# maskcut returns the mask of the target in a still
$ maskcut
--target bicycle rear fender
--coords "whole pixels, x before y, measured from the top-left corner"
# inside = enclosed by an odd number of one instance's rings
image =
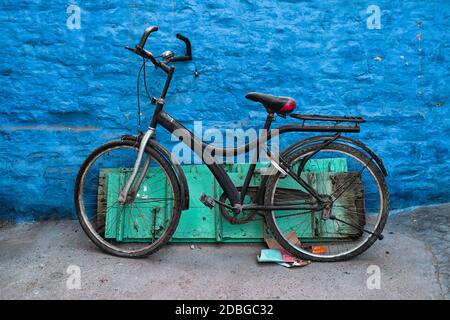
[[[165,158],[174,171],[177,177],[178,183],[178,187],[180,192],[181,198],[181,209],[185,210],[189,209],[189,190],[187,180],[185,175],[179,163],[176,159],[172,159],[170,152],[163,146],[160,143],[153,139],[149,139],[148,143],[148,147],[152,148]],[[139,137],[134,136],[130,135],[125,135],[121,138],[122,140],[135,141],[136,143],[140,143]]]
[[[366,153],[375,161],[384,176],[388,175],[387,171],[381,159],[368,147],[363,143],[354,139],[349,138],[347,137],[341,136],[335,141],[339,142],[343,142],[357,147],[361,149]],[[282,157],[286,157],[293,152],[299,148],[312,143],[316,143],[320,141],[324,141],[329,140],[335,137],[331,135],[320,135],[318,136],[312,137],[298,142],[290,146],[284,150],[281,154]]]

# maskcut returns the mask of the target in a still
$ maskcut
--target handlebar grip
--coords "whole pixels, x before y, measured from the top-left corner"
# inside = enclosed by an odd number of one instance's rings
[[[138,45],[138,47],[143,48],[144,48],[145,45],[148,38],[151,33],[158,31],[158,27],[156,26],[151,26],[153,27],[148,27],[144,32]]]
[[[181,40],[185,43],[186,47],[186,56],[192,57],[192,53],[190,40],[182,35],[178,33],[177,32],[176,37],[180,40]]]

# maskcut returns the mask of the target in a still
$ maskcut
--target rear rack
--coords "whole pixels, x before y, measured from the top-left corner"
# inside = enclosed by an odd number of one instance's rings
[[[311,114],[290,114],[291,117],[297,119],[302,120],[302,126],[309,131],[324,131],[347,132],[359,132],[360,130],[359,124],[366,122],[362,117],[344,116],[326,116]],[[323,125],[317,124],[313,125],[305,124],[306,121],[317,121],[334,122],[334,125]],[[346,125],[342,125],[342,123],[347,123]]]
[[[322,121],[330,121],[339,123],[342,122],[364,123],[365,121],[366,120],[361,117],[345,116],[324,116],[312,114],[290,114],[290,116],[301,120]]]

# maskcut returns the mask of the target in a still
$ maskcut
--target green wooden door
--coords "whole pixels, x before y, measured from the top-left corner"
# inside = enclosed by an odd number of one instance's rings
[[[154,237],[158,237],[158,233],[167,221],[170,209],[162,203],[148,201],[147,198],[170,198],[170,185],[161,172],[156,172],[151,167],[139,191],[138,197],[133,206],[123,209],[117,203],[118,193],[125,184],[132,169],[104,169],[100,174],[103,182],[99,189],[99,200],[101,194],[106,195],[107,210],[99,205],[106,215],[106,230],[105,234],[107,238],[114,238],[119,241],[145,241]],[[208,169],[206,165],[183,165],[190,191],[190,208],[182,213],[178,227],[172,238],[171,242],[258,242],[263,241],[264,221],[257,215],[256,220],[243,225],[232,225],[221,216],[217,206],[212,210],[206,207],[199,201],[200,195],[204,193],[218,199],[222,193],[220,186]],[[333,186],[331,182],[334,176],[347,174],[347,165],[345,159],[318,159],[309,161],[302,174],[303,178],[309,181],[320,192],[328,192],[332,190]],[[303,241],[316,240],[318,236],[324,239],[329,239],[336,236],[336,226],[330,221],[321,221],[317,215],[306,214],[289,218],[284,218],[281,226],[282,230],[294,230]],[[244,164],[223,165],[232,180],[238,186],[242,186],[249,164]],[[258,163],[257,170],[252,179],[251,186],[258,186],[261,182],[260,169],[268,167],[268,163]],[[292,179],[280,179],[279,186],[291,190],[302,190]],[[337,210],[334,214],[344,219],[346,214],[345,210]],[[152,181],[158,181],[157,186]],[[356,231],[346,230],[351,233]]]

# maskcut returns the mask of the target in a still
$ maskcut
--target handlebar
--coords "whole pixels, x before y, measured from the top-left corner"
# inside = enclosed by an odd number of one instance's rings
[[[183,56],[176,56],[171,59],[171,62],[184,61],[192,60],[192,53],[190,40],[182,35],[178,33],[176,34],[176,38],[184,42],[186,47],[186,54]]]
[[[151,33],[158,31],[158,27],[156,26],[150,26],[152,27],[148,27],[144,32],[138,45],[137,46],[141,47],[139,48],[144,48],[145,45],[147,40]]]
[[[125,48],[146,59],[148,59],[156,66],[162,68],[167,74],[171,68],[165,63],[184,61],[192,60],[192,53],[191,44],[189,39],[180,34],[176,34],[176,38],[184,42],[186,47],[186,54],[181,56],[175,56],[164,62],[156,60],[152,53],[148,51],[144,48],[148,38],[151,33],[158,31],[158,26],[153,26],[147,28],[144,32],[141,38],[139,43],[134,48],[126,47]]]

